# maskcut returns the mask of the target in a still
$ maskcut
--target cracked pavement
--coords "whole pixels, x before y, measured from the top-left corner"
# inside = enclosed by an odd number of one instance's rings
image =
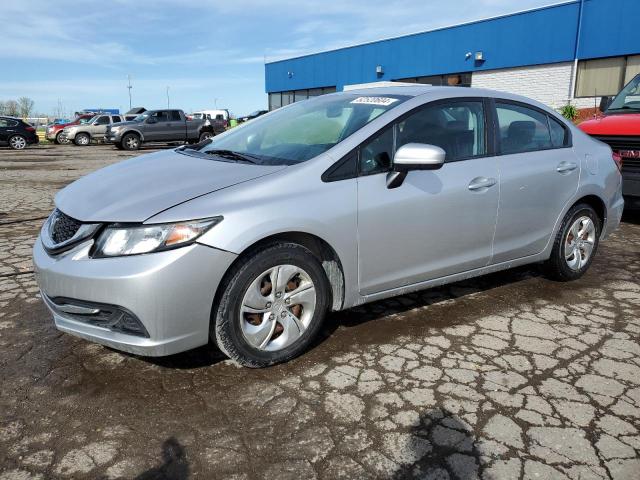
[[[0,479],[92,478],[180,479],[191,478],[260,479],[420,478],[425,479],[638,479],[640,465],[640,214],[627,214],[619,231],[602,244],[590,271],[578,282],[558,284],[541,277],[536,267],[526,267],[379,302],[330,315],[320,338],[307,354],[287,364],[261,370],[241,369],[209,347],[166,358],[146,359],[125,354],[58,332],[39,297],[31,270],[30,250],[43,218],[52,208],[53,193],[76,177],[129,155],[106,147],[43,146],[20,152],[0,151]]]

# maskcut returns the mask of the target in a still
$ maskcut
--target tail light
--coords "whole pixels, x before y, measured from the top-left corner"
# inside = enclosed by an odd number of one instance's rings
[[[623,162],[621,155],[616,152],[612,152],[612,158],[618,169],[619,170],[623,169],[622,168]]]
[[[35,128],[31,126],[27,126],[26,128],[25,126],[25,130],[31,132],[35,132],[36,130]]]

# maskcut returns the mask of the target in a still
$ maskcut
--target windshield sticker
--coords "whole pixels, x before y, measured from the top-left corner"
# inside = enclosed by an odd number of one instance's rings
[[[366,97],[358,97],[349,103],[356,104],[364,104],[384,106],[388,106],[399,100],[395,98],[383,97],[373,97],[370,96]]]

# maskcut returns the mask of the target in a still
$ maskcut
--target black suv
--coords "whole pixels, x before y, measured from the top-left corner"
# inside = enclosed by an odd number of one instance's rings
[[[33,144],[37,144],[39,140],[34,127],[20,119],[11,117],[0,116],[0,145],[7,145],[14,149],[18,150],[26,148],[26,146]]]

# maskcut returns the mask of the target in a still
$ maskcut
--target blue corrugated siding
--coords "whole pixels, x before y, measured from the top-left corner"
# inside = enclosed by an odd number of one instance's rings
[[[574,56],[579,3],[573,2],[488,20],[387,40],[271,63],[265,65],[265,83],[267,92],[272,92],[329,86],[335,86],[339,89],[349,84],[440,74],[455,73],[570,61]],[[640,42],[632,29],[639,24],[640,14],[637,8],[639,0],[586,0],[579,57],[588,58],[635,53],[640,53]],[[465,59],[466,52],[482,51],[486,60],[479,65],[472,59]],[[378,77],[375,72],[376,65],[383,65],[385,75]]]

